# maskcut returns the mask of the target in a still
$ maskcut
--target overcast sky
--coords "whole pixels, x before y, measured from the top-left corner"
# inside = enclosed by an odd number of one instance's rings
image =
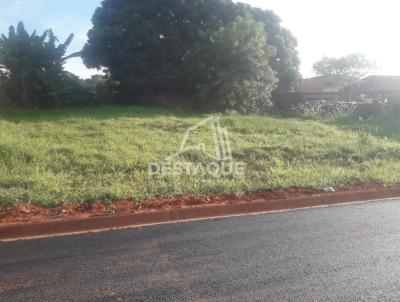
[[[307,77],[312,75],[312,64],[324,55],[333,56],[345,55],[354,52],[362,52],[370,59],[375,60],[380,68],[377,73],[382,74],[400,74],[400,0],[332,0],[328,1],[318,0],[240,0],[243,2],[275,11],[281,18],[285,26],[292,31],[299,41],[299,51],[302,62],[301,72]],[[22,20],[30,32],[36,28],[39,32],[51,26],[61,40],[65,39],[71,32],[75,33],[76,37],[68,52],[80,51],[86,40],[86,34],[91,25],[90,19],[96,7],[100,4],[101,0],[0,0],[0,33],[8,32],[8,26]],[[87,70],[82,64],[80,59],[73,59],[67,63],[66,68],[82,77],[87,77],[96,72],[96,70]]]

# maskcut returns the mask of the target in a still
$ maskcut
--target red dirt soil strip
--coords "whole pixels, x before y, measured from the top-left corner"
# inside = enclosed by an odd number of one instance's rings
[[[243,196],[232,194],[204,196],[184,196],[175,198],[163,199],[153,199],[140,201],[130,200],[123,200],[110,203],[102,201],[79,204],[62,204],[56,207],[42,207],[30,203],[4,206],[0,208],[0,224],[3,225],[19,223],[45,222],[57,220],[74,219],[104,216],[109,216],[119,214],[142,213],[157,210],[185,208],[189,207],[198,206],[222,204],[227,204],[250,203],[256,201],[272,201],[311,196],[316,195],[325,194],[324,190],[318,189],[293,188],[284,190],[261,190],[249,193]],[[358,192],[376,190],[382,190],[389,187],[382,185],[358,185],[339,188],[335,188],[336,192]]]

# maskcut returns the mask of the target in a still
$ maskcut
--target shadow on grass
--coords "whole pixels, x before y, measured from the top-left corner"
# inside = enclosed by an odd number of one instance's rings
[[[98,120],[104,120],[116,118],[139,118],[154,119],[166,117],[191,118],[200,118],[209,116],[212,113],[198,112],[193,111],[151,107],[117,106],[97,106],[95,107],[78,107],[48,110],[32,110],[10,109],[3,109],[0,113],[0,120],[16,123],[35,123],[61,121],[63,120],[84,118]],[[267,116],[283,120],[300,119],[306,121],[315,121],[327,125],[336,127],[343,130],[349,130],[363,132],[381,138],[385,137],[400,142],[400,119],[393,114],[388,112],[381,116],[360,123],[358,115],[352,114],[334,117],[324,117],[313,115],[304,115],[291,112],[270,112]]]
[[[80,118],[85,118],[99,120],[103,120],[115,118],[147,118],[174,117],[183,117],[187,118],[194,117],[200,117],[205,113],[185,110],[176,110],[160,108],[155,108],[119,106],[99,106],[95,107],[79,107],[48,110],[33,110],[11,109],[5,109],[0,112],[0,119],[2,119],[10,122],[21,123],[26,122],[33,123],[48,122],[60,120]]]
[[[400,142],[400,117],[398,112],[384,111],[380,116],[375,117],[364,120],[360,120],[359,114],[355,113],[344,114],[335,116],[322,116],[315,113],[304,114],[293,111],[287,112],[276,112],[271,114],[272,117],[283,119],[299,119],[305,121],[312,121],[338,128],[340,130],[349,130],[368,134],[380,138],[387,138],[395,141]]]
[[[389,113],[385,113],[378,117],[371,118],[365,121],[360,121],[358,114],[351,114],[334,118],[330,118],[325,120],[321,119],[320,122],[331,126],[335,126],[341,129],[350,129],[348,130],[363,132],[381,138],[386,138],[394,140],[400,142],[400,117],[397,117],[393,114]]]

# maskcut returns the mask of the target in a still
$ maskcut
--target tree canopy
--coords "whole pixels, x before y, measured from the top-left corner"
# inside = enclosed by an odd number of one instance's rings
[[[270,11],[266,11],[241,4],[236,4],[229,0],[104,0],[92,18],[93,26],[88,35],[89,39],[83,50],[84,61],[88,67],[103,69],[109,74],[112,81],[118,82],[121,99],[127,102],[133,102],[142,96],[169,93],[178,93],[186,95],[194,99],[198,107],[234,109],[248,112],[264,106],[268,103],[274,89],[288,89],[299,77],[299,61],[296,49],[297,43],[294,37],[280,25],[280,19]]]
[[[74,36],[71,34],[64,43],[58,44],[58,40],[51,29],[45,31],[42,35],[38,35],[35,30],[31,35],[27,32],[22,22],[20,22],[17,27],[10,26],[8,36],[1,35],[0,40],[0,80],[5,87],[8,96],[17,106],[26,107],[51,107],[57,105],[59,100],[59,95],[62,94],[71,76],[64,72],[63,65],[67,57],[64,57],[67,49]]]
[[[277,52],[275,48],[268,47],[267,38],[263,24],[248,18],[238,17],[232,22],[216,30],[201,31],[202,40],[193,51],[188,53],[186,60],[190,69],[188,76],[196,90],[195,96],[200,100],[209,100],[215,109],[221,110],[226,109],[233,109],[240,112],[254,112],[267,107],[271,92],[276,86],[277,79],[276,74],[269,65],[269,58]]]
[[[315,63],[313,67],[316,74],[322,76],[337,76],[351,78],[355,79],[359,79],[367,75],[372,71],[374,71],[376,67],[375,63],[367,59],[363,54],[359,53],[355,53],[350,55],[334,58],[336,57],[324,57],[319,61]]]

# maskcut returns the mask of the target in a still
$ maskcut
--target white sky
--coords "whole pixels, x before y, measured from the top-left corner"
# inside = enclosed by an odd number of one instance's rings
[[[378,68],[377,74],[394,75],[400,75],[400,0],[390,0],[313,0],[239,0],[242,2],[267,9],[271,9],[281,17],[284,26],[291,30],[298,39],[300,56],[302,63],[301,71],[305,77],[312,76],[312,64],[324,55],[333,56],[340,56],[355,52],[364,53],[368,58],[377,62]]]

